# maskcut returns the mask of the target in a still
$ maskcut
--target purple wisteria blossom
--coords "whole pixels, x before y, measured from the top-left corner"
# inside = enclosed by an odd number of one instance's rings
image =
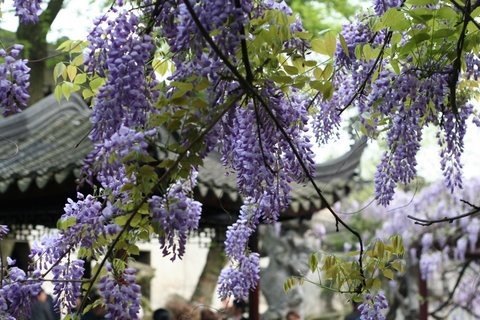
[[[360,320],[386,320],[384,312],[388,307],[388,302],[384,294],[380,293],[372,297],[372,294],[367,294],[363,303],[358,306],[358,309],[361,313]]]
[[[15,15],[19,17],[21,22],[26,23],[37,23],[39,19],[39,12],[40,14],[42,0],[14,0]]]
[[[0,65],[0,111],[4,117],[5,116],[21,111],[21,107],[26,107],[30,96],[28,92],[29,82],[29,73],[30,69],[27,65],[27,60],[20,57],[24,45],[15,44],[11,50],[7,52],[3,49],[0,49],[0,56],[4,61]]]
[[[194,173],[192,179],[184,181],[180,181],[171,186],[164,197],[154,196],[149,200],[153,221],[159,224],[162,230],[159,240],[164,256],[172,254],[171,261],[175,260],[177,257],[181,259],[185,252],[185,246],[189,232],[198,229],[202,208],[202,204],[191,197],[192,190],[196,177]]]
[[[140,286],[135,283],[136,277],[136,270],[132,268],[127,268],[122,272],[114,271],[110,264],[107,264],[106,268],[109,274],[101,278],[98,286],[101,297],[105,300],[106,312],[105,319],[125,320],[132,320],[139,319],[140,303]]]
[[[40,277],[40,272],[36,271],[28,275],[22,270],[16,267],[11,266],[8,270],[8,275],[2,279],[3,281],[0,287],[0,316],[3,319],[13,319],[24,317],[29,317],[30,306],[41,290],[41,281],[34,281]]]
[[[77,308],[78,300],[82,295],[80,279],[81,280],[85,270],[84,268],[84,260],[74,260],[68,263],[58,265],[52,268],[54,289],[55,303],[56,307],[61,311],[64,306],[70,313],[76,306]],[[55,280],[62,280],[56,283]]]
[[[97,25],[87,38],[90,42],[89,51],[85,64],[90,72],[96,72],[107,77],[105,85],[101,87],[98,95],[96,96],[91,119],[93,124],[93,130],[90,136],[93,142],[100,143],[109,138],[123,126],[132,128],[144,126],[146,122],[147,114],[155,111],[150,100],[153,96],[151,92],[151,85],[147,81],[145,66],[151,55],[153,48],[152,38],[148,35],[139,35],[136,31],[140,18],[132,12],[118,11],[110,20],[105,16],[95,21]]]
[[[0,225],[0,240],[1,240],[9,233],[9,229],[8,226],[4,225]]]

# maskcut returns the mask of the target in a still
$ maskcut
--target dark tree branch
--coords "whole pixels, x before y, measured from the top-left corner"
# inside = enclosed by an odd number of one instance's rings
[[[456,94],[457,84],[459,77],[461,69],[461,61],[466,33],[467,26],[470,19],[471,5],[470,0],[466,0],[466,4],[462,11],[464,15],[463,19],[464,21],[461,33],[457,43],[456,53],[456,57],[453,63],[453,67],[451,76],[449,80],[450,98],[451,102],[452,110],[454,114],[458,114],[458,109],[456,101]]]
[[[259,145],[264,163],[267,168],[273,175],[277,175],[276,171],[272,169],[267,160],[264,150],[261,133],[261,127],[260,118],[257,105],[256,100],[254,100],[254,106],[256,121],[257,132],[259,143]]]
[[[461,214],[457,216],[451,217],[447,217],[440,219],[436,219],[432,220],[419,218],[411,215],[406,216],[414,221],[416,225],[417,224],[423,226],[429,226],[437,223],[441,223],[445,222],[452,223],[456,220],[457,220],[470,216],[474,215],[480,212],[480,207],[472,205],[471,206],[475,208],[475,209],[469,212]]]
[[[252,83],[253,79],[254,79],[253,76],[249,59],[247,44],[246,42],[244,26],[242,25],[240,29],[241,41],[242,58],[246,71],[246,80],[250,83]],[[235,0],[235,5],[237,9],[241,8],[240,0]]]
[[[183,0],[194,22],[204,38],[213,50],[227,67],[234,75],[243,88],[251,94],[258,100],[283,136],[297,159],[309,181],[313,186],[321,200],[325,204],[328,211],[333,215],[335,219],[358,239],[360,247],[359,262],[359,267],[363,285],[365,282],[365,278],[363,268],[363,256],[364,248],[363,241],[359,233],[342,220],[332,208],[313,178],[298,151],[287,133],[262,97],[239,72],[237,68],[233,65],[225,55],[218,47],[213,40],[208,32],[200,21],[193,8],[191,3],[187,0]]]
[[[472,16],[464,10],[464,6],[463,8],[459,3],[454,0],[449,0],[455,7],[456,8],[461,11],[464,15],[466,15],[471,22],[480,30],[480,24],[475,20],[474,20]]]

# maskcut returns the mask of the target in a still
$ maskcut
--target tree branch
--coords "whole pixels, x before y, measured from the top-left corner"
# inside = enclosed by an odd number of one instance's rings
[[[457,43],[456,54],[457,55],[453,63],[453,67],[450,79],[449,80],[450,98],[451,102],[452,110],[454,114],[458,114],[458,108],[456,102],[456,94],[457,84],[459,77],[461,69],[461,61],[466,33],[467,26],[470,19],[471,5],[470,0],[466,0],[466,4],[462,11],[464,15],[464,21],[461,33]]]
[[[472,205],[475,209],[469,212],[461,214],[457,216],[451,217],[447,217],[440,219],[436,219],[432,220],[419,218],[411,215],[406,216],[417,224],[423,226],[429,226],[437,223],[441,223],[445,222],[452,223],[456,220],[457,220],[470,216],[474,215],[480,212],[480,207],[474,206]]]
[[[333,215],[335,219],[358,239],[360,247],[360,252],[358,260],[363,285],[364,285],[365,279],[363,269],[363,257],[364,248],[362,239],[359,233],[342,220],[335,212],[326,199],[310,173],[298,151],[287,133],[283,127],[270,109],[268,105],[263,98],[240,73],[237,68],[233,65],[215,43],[208,32],[200,21],[191,4],[188,0],[183,0],[194,22],[197,26],[200,32],[212,49],[219,57],[236,78],[243,88],[252,94],[260,103],[274,123],[277,128],[281,133],[297,159],[309,181],[313,186],[319,197],[326,206],[327,210]]]

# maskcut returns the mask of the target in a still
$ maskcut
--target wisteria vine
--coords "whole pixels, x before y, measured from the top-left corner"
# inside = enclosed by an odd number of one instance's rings
[[[469,2],[456,12],[450,3],[435,1],[436,5],[420,5],[415,1],[374,1],[373,12],[358,15],[355,21],[345,26],[336,39],[330,32],[320,38],[308,33],[284,1],[236,0],[217,1],[169,0],[118,1],[110,7],[108,13],[96,19],[86,43],[65,43],[61,49],[74,55],[83,46],[81,67],[72,63],[67,67],[74,70],[55,91],[68,97],[72,92],[81,90],[85,98],[92,98],[92,130],[89,136],[94,146],[83,167],[84,181],[93,187],[95,194],[77,196],[77,200],[69,199],[55,235],[44,239],[31,250],[32,268],[27,274],[10,264],[2,267],[0,289],[0,314],[15,319],[39,290],[42,279],[51,275],[58,308],[68,313],[75,312],[77,298],[84,297],[76,312],[83,312],[89,294],[98,279],[101,298],[111,319],[137,319],[140,301],[134,270],[127,266],[137,248],[135,243],[156,233],[165,256],[170,255],[172,260],[183,256],[189,231],[199,228],[202,206],[194,197],[198,169],[210,151],[219,151],[225,170],[236,174],[238,189],[244,200],[237,222],[228,228],[225,245],[230,264],[219,277],[219,295],[246,299],[259,280],[259,254],[249,250],[248,240],[257,230],[258,224],[276,222],[290,203],[291,182],[310,183],[335,219],[337,228],[344,227],[358,239],[360,251],[353,272],[361,279],[354,292],[361,295],[368,288],[363,265],[364,249],[361,235],[339,216],[328,203],[316,183],[312,136],[321,144],[329,141],[337,135],[344,110],[354,106],[360,129],[370,137],[385,137],[387,148],[375,176],[376,198],[382,206],[391,203],[397,184],[409,184],[416,176],[416,158],[425,125],[437,126],[442,159],[440,166],[450,191],[463,186],[461,157],[467,120],[475,113],[471,100],[479,70],[478,41],[468,27],[474,7]],[[0,49],[0,99],[4,116],[21,110],[29,97],[27,61],[21,59],[21,45]],[[37,23],[41,1],[14,1],[16,13],[24,23]],[[383,295],[367,295],[362,311],[364,319],[387,306]],[[81,257],[98,260],[98,268],[91,279],[83,279],[84,267]],[[322,64],[312,57],[313,51],[332,58]],[[465,242],[460,242],[457,253],[461,259]],[[0,240],[9,230],[0,224]],[[172,138],[164,141],[163,130]],[[454,28],[459,22],[463,26],[460,31]],[[455,55],[444,54],[455,48]],[[461,68],[463,58],[466,68],[464,73]],[[82,282],[88,285],[82,294]]]

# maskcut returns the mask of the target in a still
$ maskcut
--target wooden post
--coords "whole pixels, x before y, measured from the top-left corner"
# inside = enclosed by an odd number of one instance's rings
[[[421,272],[419,272],[419,287],[420,301],[419,316],[419,320],[428,320],[428,295],[427,280],[422,278]]]
[[[254,290],[250,291],[249,296],[249,320],[260,320],[259,309],[260,284],[260,280],[259,282]],[[258,252],[258,234],[256,231],[251,237],[249,241],[249,246],[252,252]]]

